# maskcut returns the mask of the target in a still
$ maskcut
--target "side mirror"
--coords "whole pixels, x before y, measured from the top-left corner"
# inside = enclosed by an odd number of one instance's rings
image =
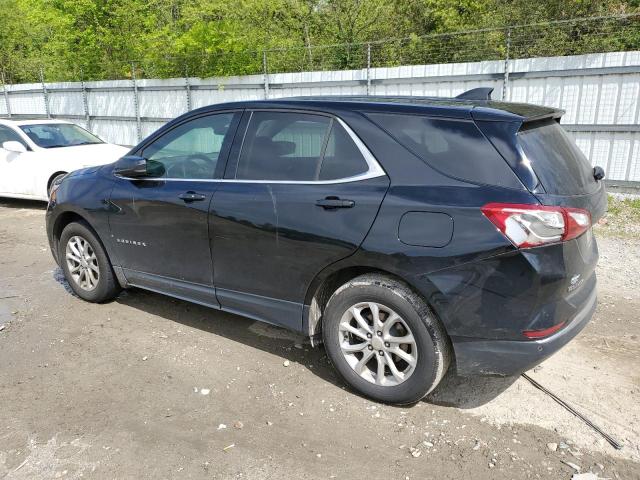
[[[148,160],[139,156],[129,155],[121,158],[115,163],[114,174],[121,177],[131,178],[135,179],[140,178],[153,178],[162,177],[165,173],[164,166],[160,163],[152,160]]]
[[[605,172],[603,168],[599,166],[597,166],[593,168],[593,174],[594,178],[598,181],[602,180],[605,176]]]
[[[27,151],[26,147],[21,143],[17,141],[6,141],[2,143],[2,148],[10,152],[17,153],[23,153]]]

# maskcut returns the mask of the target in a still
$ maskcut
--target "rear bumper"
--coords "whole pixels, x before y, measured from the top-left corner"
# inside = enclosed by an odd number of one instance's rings
[[[462,337],[453,337],[452,341],[456,358],[457,373],[462,376],[466,376],[479,374],[484,375],[512,376],[517,375],[534,367],[556,352],[579,334],[590,320],[595,312],[597,301],[596,289],[593,288],[584,303],[582,308],[576,313],[567,326],[555,334],[540,340],[521,341],[469,339]]]

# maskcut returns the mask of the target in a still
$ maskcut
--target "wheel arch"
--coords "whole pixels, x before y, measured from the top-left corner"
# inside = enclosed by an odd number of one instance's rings
[[[55,220],[52,231],[52,236],[54,251],[57,256],[59,245],[59,240],[63,230],[69,223],[76,222],[82,223],[90,229],[96,236],[101,243],[103,243],[96,230],[91,224],[89,220],[84,216],[73,210],[67,210],[58,215]]]
[[[96,229],[92,224],[87,217],[73,210],[66,210],[58,215],[55,219],[51,233],[52,250],[56,261],[60,266],[60,259],[58,258],[59,242],[62,232],[67,225],[74,222],[82,223],[85,226],[93,233],[103,249],[109,263],[113,269],[117,280],[122,288],[126,288],[127,284],[126,279],[119,268],[113,265],[112,256],[104,241]]]
[[[48,193],[49,191],[49,189],[54,179],[59,175],[63,174],[67,174],[69,172],[62,170],[58,171],[57,171],[50,175],[47,181],[46,190]]]
[[[321,272],[315,277],[307,291],[304,304],[303,325],[304,334],[308,335],[314,344],[321,336],[322,315],[329,299],[338,288],[352,279],[364,274],[377,274],[393,278],[405,284],[415,293],[423,299],[434,313],[446,332],[446,326],[429,300],[425,295],[412,285],[411,281],[403,275],[377,266],[368,264],[354,265],[338,265],[334,264]],[[432,291],[436,288],[431,285],[427,288]],[[427,279],[423,281],[430,283]]]

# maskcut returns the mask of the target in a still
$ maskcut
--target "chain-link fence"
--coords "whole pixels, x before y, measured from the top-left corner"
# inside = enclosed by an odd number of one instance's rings
[[[348,44],[318,45],[263,50],[176,56],[167,56],[152,52],[146,59],[106,60],[97,65],[91,65],[81,59],[62,68],[58,65],[39,64],[28,61],[17,64],[1,66],[3,81],[7,83],[46,82],[128,79],[194,77],[202,78],[241,75],[295,72],[349,70],[406,65],[472,62],[550,56],[560,56],[640,49],[640,12],[623,15],[582,18],[478,30],[435,34]]]
[[[0,118],[59,118],[79,123],[108,141],[128,145],[135,144],[172,118],[200,106],[237,100],[254,100],[302,95],[409,95],[451,97],[474,87],[494,87],[494,99],[554,106],[566,111],[562,121],[592,164],[605,168],[608,179],[640,183],[640,14],[584,19],[345,45],[330,45],[211,55],[119,62],[108,65],[96,79],[88,64],[71,68],[61,78],[45,66],[24,65],[29,70],[33,83],[2,84],[0,92]]]

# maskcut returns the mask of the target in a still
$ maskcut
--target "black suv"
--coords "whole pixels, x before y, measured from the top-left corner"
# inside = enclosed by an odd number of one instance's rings
[[[416,402],[436,386],[449,367],[459,374],[513,375],[534,366],[576,336],[595,312],[597,247],[590,227],[607,209],[601,169],[593,169],[559,124],[562,111],[532,105],[494,102],[480,89],[453,99],[404,97],[314,97],[220,104],[194,110],[166,124],[114,164],[80,170],[67,175],[52,192],[46,218],[50,248],[73,290],[83,299],[100,303],[114,298],[122,288],[135,286],[285,327],[309,336],[314,344],[323,341],[329,357],[345,381],[369,397],[390,403]]]

